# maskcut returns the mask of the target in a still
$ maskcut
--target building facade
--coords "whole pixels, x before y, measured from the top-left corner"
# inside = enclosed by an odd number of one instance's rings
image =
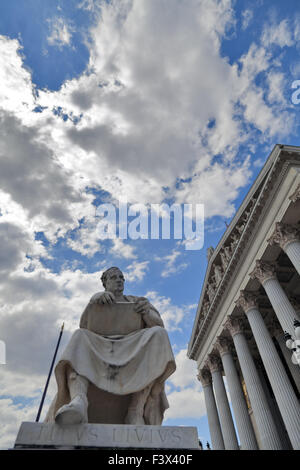
[[[216,248],[207,250],[208,264],[188,349],[188,358],[197,361],[198,377],[203,386],[212,446],[215,450],[255,450],[300,449],[300,367],[291,361],[291,351],[285,345],[284,331],[295,337],[294,320],[299,319],[300,307],[300,147],[276,145]],[[231,404],[230,408],[224,381],[225,376]]]

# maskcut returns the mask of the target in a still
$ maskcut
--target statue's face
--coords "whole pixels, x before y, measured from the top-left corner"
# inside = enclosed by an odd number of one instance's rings
[[[105,290],[112,292],[121,291],[125,290],[124,289],[124,284],[125,280],[123,274],[119,269],[115,269],[110,272],[106,280],[106,283]]]

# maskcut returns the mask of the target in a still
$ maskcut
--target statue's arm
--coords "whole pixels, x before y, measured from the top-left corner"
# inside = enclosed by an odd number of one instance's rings
[[[87,329],[88,317],[88,310],[89,304],[88,304],[82,314],[80,320],[79,327],[82,328]]]
[[[143,310],[142,317],[146,327],[150,328],[151,327],[155,326],[159,326],[164,328],[164,324],[162,319],[157,309],[149,302],[147,298],[143,297],[129,296],[127,296],[128,300],[133,301],[138,303],[136,304],[143,304]]]
[[[149,309],[147,313],[143,315],[143,319],[145,322],[147,327],[160,326],[164,328],[164,324],[162,319],[159,313],[151,303],[149,303]]]

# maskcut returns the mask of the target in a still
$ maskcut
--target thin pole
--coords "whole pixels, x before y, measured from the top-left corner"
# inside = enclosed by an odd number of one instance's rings
[[[36,419],[35,421],[38,422],[40,417],[41,412],[43,407],[44,402],[48,387],[50,379],[55,361],[57,353],[62,335],[64,327],[64,323],[63,323],[61,328],[58,340],[55,351],[50,368],[46,383],[44,390],[39,408]]]

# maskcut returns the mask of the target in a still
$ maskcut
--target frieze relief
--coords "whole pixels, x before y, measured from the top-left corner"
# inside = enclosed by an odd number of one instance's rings
[[[221,266],[219,265],[214,265],[213,270],[214,268],[214,277],[216,285],[217,287],[221,281],[223,277],[223,271]]]

